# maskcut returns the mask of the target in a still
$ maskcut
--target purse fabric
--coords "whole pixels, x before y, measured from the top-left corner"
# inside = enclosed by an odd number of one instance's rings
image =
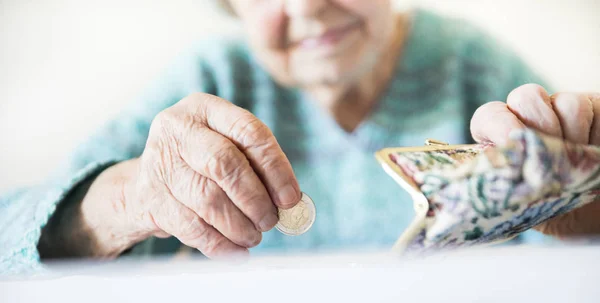
[[[390,154],[390,158],[417,186],[428,200],[429,208],[423,222],[407,246],[407,253],[421,253],[427,251],[474,245],[506,240],[543,222],[594,201],[600,193],[600,147],[574,144],[527,129],[513,132],[509,144],[502,148],[478,146],[473,148],[463,149],[397,153]]]

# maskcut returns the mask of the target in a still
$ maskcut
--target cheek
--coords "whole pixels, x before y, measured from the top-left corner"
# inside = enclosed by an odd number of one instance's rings
[[[391,28],[393,20],[393,10],[391,0],[371,0],[367,1],[361,0],[334,0],[337,5],[352,14],[361,18],[365,22],[369,36],[370,36],[376,40],[382,39],[387,31]]]
[[[376,15],[383,11],[390,11],[392,7],[390,0],[371,0],[367,1],[361,0],[334,0],[335,3],[341,7],[351,12],[361,16]]]
[[[261,1],[245,7],[246,9],[241,17],[242,17],[250,38],[257,47],[274,50],[282,48],[285,42],[286,22],[282,1]]]
[[[292,83],[288,74],[289,70],[289,55],[285,47],[286,43],[287,25],[288,21],[284,12],[283,1],[255,0],[257,1],[240,0],[244,7],[238,7],[238,14],[242,22],[253,53],[274,78],[283,83]]]

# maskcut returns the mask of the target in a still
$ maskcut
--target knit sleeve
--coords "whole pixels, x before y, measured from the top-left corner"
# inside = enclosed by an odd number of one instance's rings
[[[113,162],[96,161],[90,163],[75,173],[67,180],[59,181],[55,179],[43,185],[34,186],[29,188],[12,191],[0,197],[0,275],[20,274],[38,271],[43,269],[40,263],[39,254],[37,250],[37,244],[41,235],[41,230],[55,210],[57,205],[62,201],[70,190],[79,184],[89,176],[113,164]]]
[[[464,31],[465,37],[461,55],[464,94],[468,113],[472,114],[482,104],[492,101],[505,101],[509,93],[516,88],[524,84],[533,83],[541,85],[551,92],[552,86],[534,69],[521,58],[510,48],[474,26],[470,26]]]
[[[151,88],[139,101],[135,102],[82,143],[48,179],[40,185],[14,191],[0,197],[0,274],[22,273],[43,270],[37,246],[43,228],[51,216],[61,216],[54,211],[71,190],[86,179],[119,162],[140,156],[144,148],[152,120],[161,111],[193,92],[215,93],[214,83],[207,65],[200,60],[197,53],[191,53],[172,66]]]

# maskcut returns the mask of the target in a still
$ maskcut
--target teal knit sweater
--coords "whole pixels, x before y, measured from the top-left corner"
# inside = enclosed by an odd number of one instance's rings
[[[265,234],[262,243],[250,253],[294,253],[306,251],[384,249],[390,247],[414,217],[412,200],[381,168],[374,158],[374,151],[391,146],[421,146],[426,138],[435,138],[451,143],[470,142],[469,126],[470,118],[477,107],[485,102],[504,99],[511,90],[525,83],[543,83],[512,53],[469,24],[417,9],[412,20],[411,31],[391,82],[371,114],[352,134],[344,131],[303,92],[278,85],[257,62],[243,41],[213,40],[199,44],[161,78],[144,97],[127,108],[79,147],[57,173],[44,184],[8,193],[0,198],[0,273],[19,272],[42,268],[36,246],[43,226],[54,213],[57,206],[74,186],[115,162],[139,156],[143,150],[151,122],[156,114],[193,92],[205,92],[219,96],[249,110],[270,127],[292,164],[302,190],[310,195],[317,205],[317,219],[311,230],[302,236],[288,237],[274,230]],[[145,255],[175,252],[181,244],[176,239],[151,239],[134,246],[132,255]]]

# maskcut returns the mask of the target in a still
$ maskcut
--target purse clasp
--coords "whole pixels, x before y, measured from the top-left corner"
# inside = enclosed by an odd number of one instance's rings
[[[426,139],[425,141],[425,145],[428,146],[445,146],[449,145],[448,143],[441,141],[433,139]]]

